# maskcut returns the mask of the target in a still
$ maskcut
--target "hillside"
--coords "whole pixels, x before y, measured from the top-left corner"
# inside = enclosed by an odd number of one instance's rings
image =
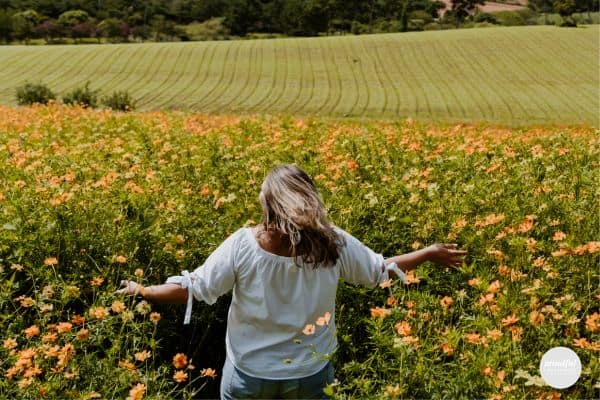
[[[574,29],[537,26],[530,27],[498,28],[358,36],[209,42],[63,46],[9,46],[0,48],[0,103],[15,104],[14,89],[23,82],[41,80],[61,95],[89,80],[92,88],[100,88],[105,94],[117,89],[127,90],[137,99],[139,110],[180,109],[214,113],[264,113],[344,117],[413,118],[444,121],[486,121],[510,124],[537,123],[598,124],[599,95],[598,54],[598,26]]]

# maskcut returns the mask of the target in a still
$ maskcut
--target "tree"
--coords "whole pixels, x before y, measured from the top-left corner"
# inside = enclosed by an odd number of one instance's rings
[[[12,30],[15,37],[20,40],[24,40],[28,45],[29,39],[34,36],[36,32],[35,28],[37,24],[38,24],[42,17],[35,10],[29,9],[24,11],[16,13],[12,17]]]
[[[561,16],[563,20],[560,26],[576,26],[576,23],[572,17],[572,15],[575,11],[575,4],[574,0],[556,0],[554,3],[554,10]]]
[[[485,0],[452,0],[452,8],[451,10],[456,21],[457,27],[476,9],[477,5],[481,5],[485,4]]]
[[[83,38],[92,38],[97,36],[98,32],[96,25],[90,21],[85,21],[74,25],[71,29],[71,35],[75,40]]]
[[[114,18],[109,18],[102,21],[98,26],[100,32],[102,36],[112,41],[116,41],[120,38],[125,41],[127,41],[130,33],[130,29],[128,24],[120,19]]]
[[[43,22],[37,26],[36,31],[39,36],[45,38],[46,42],[50,43],[54,41],[54,39],[59,37],[63,34],[63,30],[61,25],[57,21],[53,19],[48,19]]]
[[[70,29],[76,25],[81,23],[86,22],[90,19],[89,15],[86,11],[80,10],[70,10],[63,13],[59,16],[58,21],[60,24]]]
[[[12,16],[10,12],[4,9],[0,9],[0,38],[3,43],[9,43],[12,37],[13,29]]]

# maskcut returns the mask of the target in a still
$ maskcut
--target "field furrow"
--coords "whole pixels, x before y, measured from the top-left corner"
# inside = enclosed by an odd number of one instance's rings
[[[192,105],[192,109],[197,110],[204,110],[207,106],[211,104],[212,97],[224,84],[226,71],[231,71],[226,66],[231,67],[235,61],[235,55],[233,55],[229,58],[231,51],[234,46],[239,46],[239,43],[228,42],[229,43],[219,43],[219,48],[215,55],[215,63],[210,65],[210,67],[206,72],[207,76],[201,99]]]

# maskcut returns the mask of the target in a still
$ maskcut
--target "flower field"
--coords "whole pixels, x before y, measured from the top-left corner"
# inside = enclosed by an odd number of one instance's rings
[[[263,177],[276,163],[297,163],[315,178],[333,222],[387,257],[437,242],[454,242],[469,251],[468,263],[452,271],[429,264],[419,267],[406,284],[393,281],[374,291],[340,284],[336,316],[340,348],[334,356],[337,382],[326,389],[336,398],[395,398],[576,399],[598,398],[599,389],[600,315],[598,209],[600,168],[598,131],[587,127],[538,127],[511,129],[481,125],[433,125],[413,121],[357,123],[311,119],[211,116],[172,112],[124,114],[52,105],[19,109],[0,106],[0,372],[0,398],[28,399],[161,398],[215,398],[224,355],[224,335],[227,297],[212,307],[196,303],[191,327],[182,326],[183,307],[149,304],[113,294],[122,278],[152,284],[198,266],[216,246],[239,227],[260,221],[258,194]],[[562,391],[545,385],[538,370],[541,355],[554,346],[566,346],[577,352],[582,364],[582,375],[575,385]]]

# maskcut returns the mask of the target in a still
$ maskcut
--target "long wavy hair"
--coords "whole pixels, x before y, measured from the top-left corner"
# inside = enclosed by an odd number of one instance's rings
[[[259,198],[263,211],[262,223],[264,231],[274,231],[280,234],[289,244],[292,257],[300,257],[304,263],[309,264],[316,268],[320,266],[330,266],[335,264],[340,254],[340,248],[345,244],[343,238],[337,234],[327,217],[325,208],[320,196],[311,178],[303,171],[295,165],[285,164],[273,168],[263,182]]]

